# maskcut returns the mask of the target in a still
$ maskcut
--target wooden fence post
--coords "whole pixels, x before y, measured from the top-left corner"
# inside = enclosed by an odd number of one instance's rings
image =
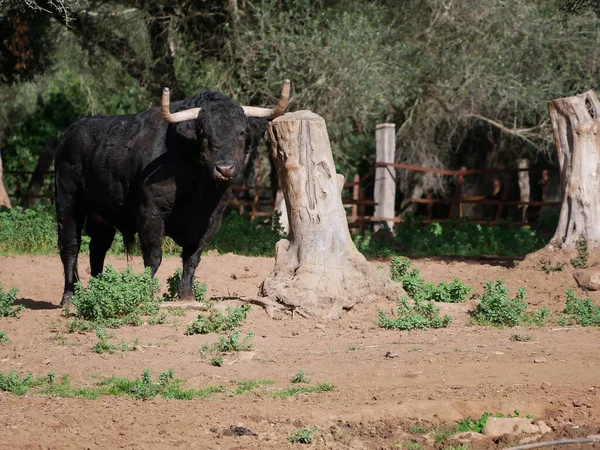
[[[389,220],[395,218],[395,197],[396,191],[395,168],[389,167],[377,167],[375,173],[375,180],[374,199],[376,203],[374,214],[374,219],[385,219],[390,230],[393,230],[394,224],[394,220]],[[394,163],[395,159],[395,146],[396,142],[395,133],[395,124],[389,123],[385,123],[376,125],[376,163]],[[375,223],[374,228],[376,232],[382,225]]]

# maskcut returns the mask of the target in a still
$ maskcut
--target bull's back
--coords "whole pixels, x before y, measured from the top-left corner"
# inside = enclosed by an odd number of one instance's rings
[[[56,165],[57,196],[72,196],[86,209],[88,214],[97,214],[117,227],[120,221],[130,221],[139,191],[139,175],[146,164],[153,159],[157,145],[157,133],[164,128],[156,111],[151,111],[136,115],[110,116],[97,116],[81,119],[69,128],[57,150]]]

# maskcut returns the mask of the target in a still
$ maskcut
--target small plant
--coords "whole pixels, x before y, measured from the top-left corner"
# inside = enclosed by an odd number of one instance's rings
[[[223,357],[214,357],[213,359],[212,357],[210,364],[213,366],[218,367],[222,367],[224,362]]]
[[[73,297],[73,304],[77,309],[77,318],[104,325],[113,328],[125,324],[141,324],[141,316],[155,314],[158,310],[158,298],[154,296],[160,289],[158,282],[151,274],[149,267],[141,274],[135,274],[130,267],[118,273],[112,267],[108,265],[103,273],[95,277],[90,277],[87,289],[79,281],[75,286],[75,293]]]
[[[531,335],[513,334],[512,333],[510,340],[520,342],[528,342],[533,340],[533,338]]]
[[[412,352],[419,352],[423,350],[423,348],[421,347],[413,347],[409,350]]]
[[[177,298],[182,276],[182,268],[177,268],[172,276],[167,278],[167,292],[163,293],[162,300],[165,301],[173,301]],[[194,297],[197,302],[204,302],[207,289],[207,285],[194,280],[192,285],[193,293]]]
[[[349,346],[348,346],[346,350],[349,352],[356,351],[358,347],[355,345],[351,345]]]
[[[253,345],[251,341],[255,334],[249,331],[240,343],[240,338],[241,332],[237,330],[225,337],[221,336],[218,341],[211,344],[206,344],[202,346],[202,351],[207,352],[219,352],[223,353],[232,352],[247,351],[252,349]]]
[[[418,301],[432,301],[454,303],[465,301],[472,291],[471,287],[464,284],[460,279],[456,278],[450,283],[442,281],[436,286],[432,283],[426,283],[420,274],[419,269],[410,270],[411,262],[405,258],[394,257],[390,264],[390,276],[393,281],[402,283],[404,289],[411,299]]]
[[[559,323],[562,325],[569,325],[574,323],[581,326],[600,326],[600,306],[595,306],[589,298],[579,299],[572,290],[566,290],[566,305],[563,312],[568,317],[559,319]]]
[[[408,441],[404,443],[404,449],[409,450],[422,450],[423,446],[419,443],[414,441]]]
[[[458,431],[461,432],[473,431],[479,433],[483,433],[487,420],[491,417],[496,417],[500,418],[505,416],[500,413],[493,414],[489,412],[485,412],[478,418],[473,420],[468,418],[462,420],[458,422]]]
[[[0,344],[2,344],[10,342],[10,340],[4,331],[0,331]]]
[[[18,290],[17,288],[12,288],[6,293],[2,284],[0,282],[0,317],[17,317],[18,315],[25,308],[21,305],[15,305],[16,298]]]
[[[549,274],[556,271],[562,271],[566,263],[562,262],[557,262],[556,264],[552,265],[552,264],[549,260],[541,259],[540,262],[541,265],[540,270],[544,271],[547,274]]]
[[[304,383],[309,384],[310,380],[306,378],[306,376],[303,370],[299,370],[289,381],[293,384]]]
[[[414,300],[414,306],[410,304],[409,299],[405,297],[400,300],[395,319],[387,316],[385,312],[379,310],[379,316],[378,325],[383,328],[390,329],[403,330],[422,329],[447,327],[451,324],[452,318],[447,315],[440,317],[440,310],[434,303],[430,301],[426,303],[418,300]]]
[[[588,257],[587,242],[584,236],[582,234],[576,241],[575,243],[577,251],[577,256],[569,261],[573,267],[579,269],[583,269],[588,267]]]
[[[456,429],[455,427],[442,427],[438,428],[433,429],[433,435],[435,442],[441,442],[448,439],[455,433]]]
[[[424,434],[428,431],[427,430],[424,426],[420,424],[417,424],[409,428],[409,433],[414,434]]]
[[[314,393],[329,392],[335,390],[335,385],[325,382],[314,386],[295,386],[280,390],[272,392],[272,396],[273,395],[277,397],[284,398],[295,396],[301,393]]]
[[[0,391],[6,391],[12,393],[16,395],[22,395],[26,393],[29,389],[39,383],[35,381],[31,375],[25,375],[22,377],[15,372],[11,370],[6,376],[0,371]]]
[[[289,439],[288,437],[289,442],[294,443],[299,443],[308,444],[312,443],[314,434],[318,430],[317,426],[309,428],[301,428],[290,434]]]
[[[201,315],[191,324],[187,327],[186,334],[188,335],[197,334],[220,333],[235,329],[245,320],[247,315],[251,308],[251,306],[246,304],[239,307],[227,307],[225,314],[213,308],[210,312],[210,316]]]
[[[516,297],[512,299],[509,298],[509,292],[502,279],[498,279],[496,283],[490,281],[486,282],[483,295],[478,306],[472,314],[473,317],[477,323],[498,326],[515,326],[521,324],[527,319],[524,313],[527,308],[527,304],[524,300],[526,293],[525,289],[519,288]]]

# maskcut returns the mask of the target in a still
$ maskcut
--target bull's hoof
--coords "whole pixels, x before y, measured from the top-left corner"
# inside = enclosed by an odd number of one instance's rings
[[[65,293],[62,298],[61,305],[62,309],[69,308],[72,306],[72,299],[73,293]]]

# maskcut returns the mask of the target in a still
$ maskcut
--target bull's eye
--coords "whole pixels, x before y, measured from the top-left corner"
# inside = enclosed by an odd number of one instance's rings
[[[241,130],[243,131],[240,131],[238,137],[241,138],[245,138],[246,134],[245,130]]]

